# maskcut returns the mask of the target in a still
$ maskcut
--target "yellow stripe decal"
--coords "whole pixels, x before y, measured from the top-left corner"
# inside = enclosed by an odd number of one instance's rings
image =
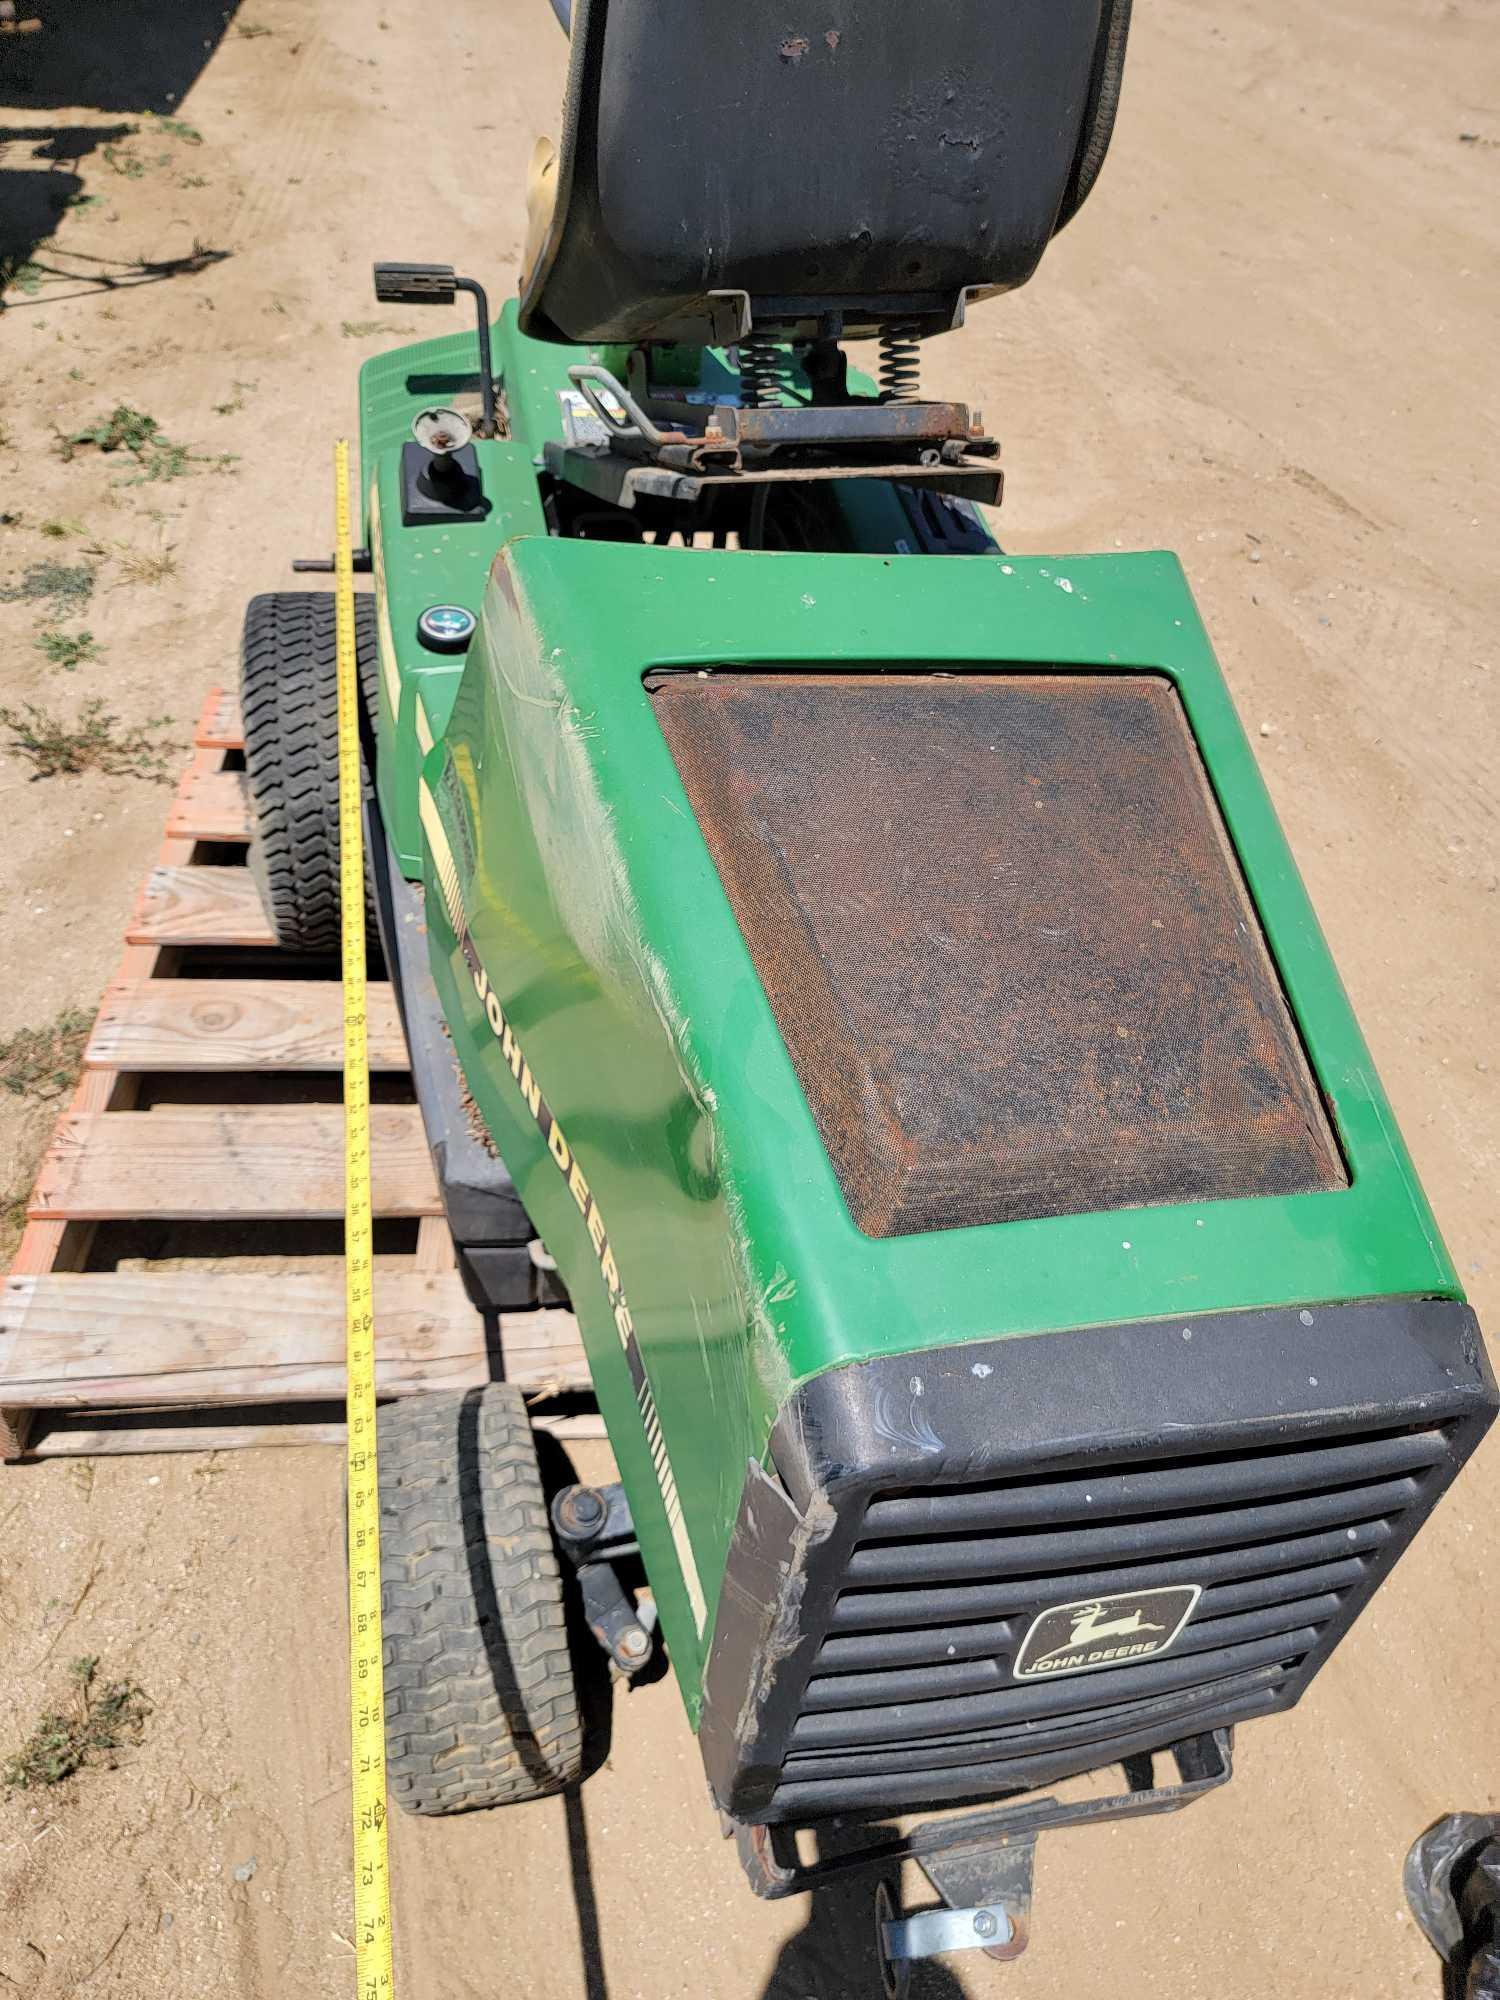
[[[369,495],[369,536],[377,615],[377,645],[382,681],[393,724],[399,720],[402,686],[386,594],[383,555],[383,541],[377,483],[372,482]]]
[[[675,1480],[624,1286],[600,1211],[561,1127],[544,1096],[481,962],[470,935],[459,875],[435,799],[424,778],[420,787],[420,814],[450,927],[469,968],[491,1032],[559,1171],[573,1196],[588,1231],[631,1378],[649,1446],[663,1442],[656,1478],[693,1616],[700,1637],[706,1628],[706,1603]]]

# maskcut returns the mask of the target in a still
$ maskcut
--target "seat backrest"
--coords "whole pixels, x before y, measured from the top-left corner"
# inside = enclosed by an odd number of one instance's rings
[[[785,0],[574,0],[570,70],[552,223],[522,289],[521,322],[530,334],[579,341],[734,339],[735,294],[747,295],[756,328],[866,334],[903,320],[924,334],[955,323],[966,291],[1015,288],[1030,276],[1049,238],[1082,201],[1104,155],[1117,96],[1130,0],[827,0],[799,31]]]

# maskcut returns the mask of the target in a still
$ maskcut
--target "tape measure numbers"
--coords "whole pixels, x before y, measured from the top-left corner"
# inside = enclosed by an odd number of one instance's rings
[[[377,1460],[366,985],[365,895],[360,754],[360,696],[354,617],[349,444],[340,440],[335,449],[335,544],[342,983],[344,1022],[346,1336],[347,1340],[347,1493],[356,1982],[357,2000],[394,2000],[386,1816],[387,1812]]]

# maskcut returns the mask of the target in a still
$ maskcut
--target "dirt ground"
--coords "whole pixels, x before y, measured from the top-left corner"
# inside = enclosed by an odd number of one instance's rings
[[[928,382],[971,397],[1004,440],[1010,485],[1000,532],[1023,551],[1179,547],[1436,1211],[1483,1319],[1500,1327],[1496,1258],[1500,1136],[1496,499],[1500,212],[1500,17],[1494,0],[1263,1],[1147,0],[1138,12],[1116,145],[1097,194],[1022,295],[988,305],[925,362]],[[25,259],[0,321],[0,590],[44,560],[96,566],[92,602],[59,618],[40,600],[0,601],[1,699],[72,711],[86,697],[181,744],[208,685],[231,675],[243,600],[331,541],[327,443],[352,421],[355,364],[403,335],[413,315],[373,304],[374,256],[449,258],[502,294],[515,283],[525,164],[535,131],[554,127],[566,51],[544,0],[449,0],[440,8],[335,0],[131,7],[35,3],[55,25],[47,52],[0,39],[0,250]],[[155,1704],[142,1747],[58,1790],[0,1801],[0,1995],[319,1997],[352,1990],[339,1456],[317,1449],[25,1467],[0,1474],[0,1755],[14,1748],[81,1653],[138,1679]],[[1436,1996],[1437,1966],[1403,1908],[1398,1869],[1409,1840],[1441,1811],[1500,1805],[1500,1701],[1494,1669],[1500,1444],[1476,1463],[1295,1715],[1245,1731],[1234,1785],[1182,1816],[1043,1839],[1032,1951],[1013,1969],[955,1960],[915,1982],[924,1995]],[[827,2000],[877,1991],[862,1897],[757,1905],[718,1834],[673,1685],[617,1699],[611,1760],[574,1802],[392,1830],[399,1990],[416,2000],[522,1992],[550,2000],[701,1994]],[[141,776],[33,777],[15,752],[0,754],[1,1037],[99,997],[138,878],[153,857],[168,793]],[[53,448],[122,404],[210,463],[137,485],[129,454]],[[52,1109],[30,1097],[0,1097],[0,1185],[22,1195]],[[99,654],[65,671],[32,643],[43,629],[93,632]],[[173,557],[175,573],[144,581],[131,553]]]

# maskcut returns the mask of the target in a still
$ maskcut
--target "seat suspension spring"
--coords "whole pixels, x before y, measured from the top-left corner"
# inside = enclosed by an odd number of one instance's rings
[[[785,385],[786,357],[774,341],[765,336],[752,334],[738,344],[741,403],[743,408],[779,407],[784,401],[782,391]]]
[[[880,334],[879,377],[884,401],[902,403],[916,400],[919,382],[919,342],[916,321],[891,321]]]

